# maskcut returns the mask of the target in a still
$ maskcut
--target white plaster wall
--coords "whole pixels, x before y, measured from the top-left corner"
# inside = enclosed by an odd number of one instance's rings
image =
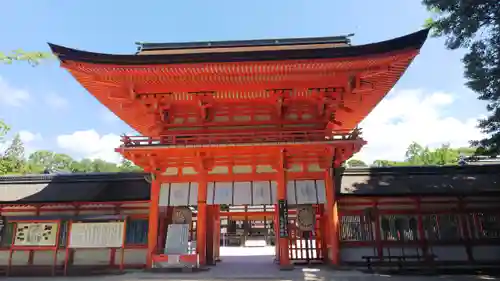
[[[341,245],[340,252],[340,257],[341,261],[346,262],[355,262],[364,261],[361,256],[372,256],[377,254],[376,249],[375,247],[342,247]]]
[[[124,255],[124,264],[127,265],[127,264],[134,265],[146,264],[146,261],[147,249],[126,249]],[[115,257],[115,264],[118,265],[120,264],[121,254],[121,252],[122,251],[118,250]]]
[[[474,259],[477,261],[496,261],[500,260],[500,246],[474,246],[472,250]]]
[[[34,257],[33,264],[36,265],[52,265],[54,256],[52,251],[38,251],[34,252]],[[56,264],[61,265],[65,264],[64,263],[66,252],[65,250],[58,250]],[[27,264],[27,260],[26,258],[26,262]]]
[[[109,263],[110,253],[111,249],[79,249],[75,251],[74,258],[74,265],[108,265]]]
[[[432,253],[437,256],[436,257],[436,261],[467,261],[468,259],[466,248],[465,246],[432,246]]]

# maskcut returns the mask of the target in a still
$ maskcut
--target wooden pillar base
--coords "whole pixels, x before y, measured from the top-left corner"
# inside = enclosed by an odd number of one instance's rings
[[[280,271],[290,271],[294,270],[294,266],[293,264],[290,264],[286,265],[280,265],[279,268]]]

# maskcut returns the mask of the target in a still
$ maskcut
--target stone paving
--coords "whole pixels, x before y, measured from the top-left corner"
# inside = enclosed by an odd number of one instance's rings
[[[221,249],[221,257],[223,261],[216,266],[212,267],[208,271],[193,273],[148,273],[140,271],[130,272],[122,275],[104,276],[80,277],[46,277],[32,278],[20,277],[2,278],[2,280],[13,280],[54,281],[55,278],[59,280],[86,281],[96,280],[109,281],[131,281],[148,280],[152,281],[159,280],[179,281],[198,280],[217,280],[246,281],[250,280],[291,281],[388,281],[416,281],[420,280],[433,281],[449,281],[496,280],[496,278],[488,276],[447,276],[443,275],[437,276],[409,276],[374,274],[369,274],[354,270],[343,270],[341,271],[327,270],[316,267],[297,267],[291,271],[280,271],[273,262],[274,258],[274,247],[258,248],[234,248],[226,247]]]

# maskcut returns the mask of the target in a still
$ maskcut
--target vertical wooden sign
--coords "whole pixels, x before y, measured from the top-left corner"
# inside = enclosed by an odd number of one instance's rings
[[[279,234],[280,238],[287,238],[289,237],[288,224],[288,211],[287,200],[281,199],[278,202],[279,223]]]

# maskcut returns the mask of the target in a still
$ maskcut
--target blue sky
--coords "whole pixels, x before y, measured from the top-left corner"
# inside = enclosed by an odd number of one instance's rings
[[[136,51],[135,41],[166,42],[326,36],[354,33],[353,44],[361,44],[380,41],[404,35],[419,30],[428,14],[418,1],[385,0],[377,1],[356,0],[344,1],[287,0],[219,1],[151,1],[124,1],[3,0],[2,5],[0,52],[21,48],[28,51],[48,50],[46,41],[84,50],[108,53],[132,53]],[[476,100],[476,96],[464,87],[463,68],[460,60],[464,51],[447,51],[442,40],[432,38],[427,41],[421,53],[391,93],[363,123],[365,137],[370,144],[357,157],[370,161],[379,158],[402,158],[405,147],[413,140],[432,146],[447,142],[455,146],[466,145],[468,139],[480,136],[474,126],[476,118],[485,113],[484,104]],[[111,149],[119,144],[117,135],[132,130],[110,114],[64,70],[54,61],[35,67],[22,63],[0,66],[0,117],[13,127],[13,132],[20,132],[29,150],[46,149],[67,153],[75,157],[98,157],[108,160],[118,159]]]

